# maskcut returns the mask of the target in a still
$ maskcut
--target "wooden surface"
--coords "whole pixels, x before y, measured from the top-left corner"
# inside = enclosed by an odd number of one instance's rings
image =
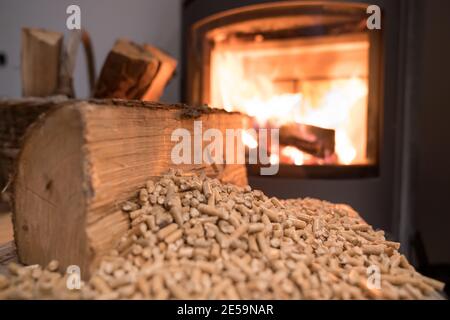
[[[16,262],[18,261],[14,243],[13,240],[13,229],[11,219],[11,214],[8,212],[0,212],[0,274],[6,274],[7,264],[14,261]]]
[[[177,65],[177,61],[166,53],[159,49],[155,47],[148,45],[144,45],[144,48],[153,56],[158,59],[159,63],[158,70],[147,91],[141,100],[148,101],[159,101],[159,100],[163,93],[165,88],[172,77],[175,71]]]
[[[2,213],[0,213],[0,244],[2,244],[13,240],[13,230],[11,218],[11,214],[6,212]]]
[[[147,52],[143,47],[124,39],[120,39],[115,44],[113,48],[108,55],[101,71],[100,76],[97,82],[94,94],[94,98],[110,98],[133,99],[140,99],[144,96],[158,71],[159,63],[158,59]]]
[[[15,237],[20,260],[27,264],[46,264],[53,259],[59,260],[62,269],[73,264],[79,265],[87,277],[104,252],[112,248],[130,225],[128,218],[120,209],[122,202],[136,196],[136,191],[143,186],[147,180],[156,178],[172,167],[182,168],[186,171],[206,171],[208,175],[240,185],[247,184],[245,165],[220,165],[212,166],[201,164],[173,166],[170,156],[172,148],[177,142],[171,142],[171,134],[175,128],[184,128],[193,133],[194,120],[203,120],[203,132],[209,128],[215,128],[221,130],[246,127],[247,118],[238,113],[228,113],[222,110],[196,110],[183,105],[167,105],[152,103],[117,101],[104,102],[76,102],[54,110],[38,121],[27,134],[18,161],[18,168],[14,188],[14,203],[13,208]]]
[[[59,63],[62,47],[63,34],[39,29],[23,28],[22,33],[21,64],[22,88],[23,96],[47,96],[55,94],[58,86],[59,70]]]

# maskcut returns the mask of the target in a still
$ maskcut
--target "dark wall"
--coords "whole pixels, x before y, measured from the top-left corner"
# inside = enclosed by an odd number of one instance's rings
[[[413,129],[416,156],[414,166],[416,172],[413,176],[414,194],[413,205],[416,229],[421,233],[425,243],[425,247],[431,263],[450,263],[450,16],[450,1],[445,0],[422,1],[423,8],[420,19],[424,22],[417,26],[423,29],[417,31],[422,33],[420,48],[421,61],[418,80],[419,102]]]

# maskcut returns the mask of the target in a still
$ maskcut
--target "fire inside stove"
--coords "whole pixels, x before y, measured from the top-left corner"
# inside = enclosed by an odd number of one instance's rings
[[[191,102],[200,102],[231,111],[239,111],[252,117],[254,128],[280,128],[280,141],[279,152],[270,154],[270,162],[299,166],[362,166],[375,164],[377,156],[378,108],[368,94],[377,95],[374,63],[377,59],[374,55],[377,43],[365,26],[365,12],[356,5],[311,6],[288,4],[284,3],[243,9],[212,17],[201,23],[193,29],[201,54],[199,73],[195,73],[193,82],[200,77],[199,84],[191,86]],[[243,141],[251,148],[258,147],[256,138],[248,134],[243,136]]]

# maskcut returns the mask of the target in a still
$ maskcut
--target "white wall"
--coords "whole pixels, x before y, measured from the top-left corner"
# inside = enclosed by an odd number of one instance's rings
[[[35,0],[31,1],[23,0],[0,0],[0,51],[7,54],[7,65],[0,68],[0,96],[7,97],[20,97],[21,93],[20,64],[20,36],[21,28],[26,26],[44,28],[56,31],[67,33],[66,24],[66,9],[69,4],[76,4],[80,6],[82,27],[90,33],[94,48],[97,75],[98,75],[105,58],[117,38],[124,37],[139,43],[146,42],[165,50],[179,61],[180,55],[180,28],[181,0]],[[75,89],[78,98],[88,97],[88,90],[86,68],[83,51],[80,46],[75,75]],[[177,74],[167,88],[162,100],[168,102],[175,102],[179,100],[180,69],[178,67]]]

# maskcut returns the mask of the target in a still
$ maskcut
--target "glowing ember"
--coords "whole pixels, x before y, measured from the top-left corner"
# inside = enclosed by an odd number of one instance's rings
[[[245,131],[242,131],[241,138],[242,138],[242,142],[251,149],[254,149],[258,147],[258,143],[255,137],[252,136],[252,135]]]
[[[281,154],[292,159],[293,163],[296,165],[303,165],[304,163],[304,153],[298,149],[294,147],[290,146],[289,146],[282,148],[281,153]]]
[[[336,133],[336,153],[338,154],[339,160],[342,163],[347,165],[352,163],[356,156],[356,151],[351,142],[343,130],[337,130]]]
[[[271,154],[269,160],[270,160],[270,164],[273,165],[279,164],[279,155],[275,154]]]

